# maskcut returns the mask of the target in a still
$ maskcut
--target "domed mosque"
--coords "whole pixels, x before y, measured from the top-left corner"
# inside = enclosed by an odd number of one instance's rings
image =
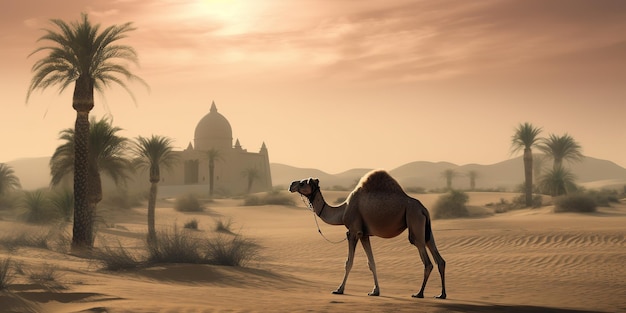
[[[264,142],[258,153],[250,152],[242,148],[238,138],[233,146],[232,128],[228,120],[218,111],[213,101],[210,110],[198,123],[195,129],[193,144],[189,143],[188,147],[184,150],[175,152],[179,155],[178,165],[170,172],[166,171],[162,172],[162,185],[207,185],[203,190],[209,191],[209,165],[210,155],[213,155],[214,165],[214,195],[230,195],[250,192],[271,191],[272,185],[268,151]]]

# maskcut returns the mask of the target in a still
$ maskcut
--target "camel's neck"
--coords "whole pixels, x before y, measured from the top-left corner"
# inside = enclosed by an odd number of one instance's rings
[[[339,206],[331,206],[327,204],[319,188],[315,193],[313,197],[309,199],[315,213],[326,223],[333,225],[344,225],[343,221],[343,217],[346,205],[345,202]]]

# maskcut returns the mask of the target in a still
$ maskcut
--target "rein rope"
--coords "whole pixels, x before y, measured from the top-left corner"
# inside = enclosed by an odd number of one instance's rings
[[[304,196],[305,195],[300,194],[303,202],[309,211],[311,211],[313,214],[316,226],[318,230],[318,233],[328,242],[333,244],[337,244],[341,243],[346,240],[347,240],[347,237],[342,240],[337,241],[333,241],[327,238],[322,232],[317,219],[317,215],[315,212],[312,204],[310,200]]]

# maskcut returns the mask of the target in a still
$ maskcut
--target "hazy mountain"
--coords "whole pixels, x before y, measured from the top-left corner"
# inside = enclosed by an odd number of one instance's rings
[[[453,180],[453,186],[460,188],[469,188],[469,178],[465,175],[470,171],[475,171],[479,174],[476,183],[476,188],[498,188],[513,189],[523,182],[523,164],[521,156],[516,158],[489,165],[469,164],[460,166],[449,162],[435,162],[417,161],[406,164],[388,171],[405,187],[421,187],[429,189],[445,187],[445,181],[441,173],[447,169],[453,169],[460,175]],[[285,188],[293,181],[311,177],[319,178],[324,188],[329,188],[335,186],[353,186],[356,181],[371,169],[352,169],[336,174],[330,174],[317,169],[309,168],[300,168],[278,163],[270,163],[273,185]],[[567,164],[577,178],[577,183],[593,188],[599,188],[609,186],[621,186],[626,185],[626,169],[610,161],[587,157],[580,163]],[[48,163],[50,157],[24,158],[8,162],[19,178],[24,189],[30,190],[48,186],[50,180]],[[550,166],[551,162],[545,162],[545,166]]]
[[[447,169],[453,169],[460,175],[453,180],[453,186],[460,188],[469,188],[469,180],[466,174],[470,171],[476,171],[478,175],[476,182],[476,188],[502,188],[510,190],[523,183],[524,177],[522,156],[516,158],[489,165],[469,164],[460,166],[449,162],[433,162],[419,161],[406,164],[394,169],[389,170],[390,174],[398,180],[404,187],[421,187],[429,189],[445,187],[445,180],[441,173]],[[587,157],[580,163],[567,164],[576,177],[577,183],[595,188],[607,186],[615,186],[626,185],[626,169],[610,161]],[[324,188],[336,185],[348,186],[371,169],[355,169],[333,175],[314,169],[298,168],[282,164],[271,163],[273,185],[287,186],[293,180],[311,177],[319,178]],[[551,162],[545,162],[545,166],[551,166]]]

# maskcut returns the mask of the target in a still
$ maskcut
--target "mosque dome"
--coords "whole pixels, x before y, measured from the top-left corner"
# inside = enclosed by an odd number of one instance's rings
[[[232,129],[230,124],[226,118],[222,114],[218,113],[215,103],[213,102],[209,113],[202,118],[197,125],[195,131],[194,142],[195,150],[206,151],[213,149],[224,150],[232,148]]]

